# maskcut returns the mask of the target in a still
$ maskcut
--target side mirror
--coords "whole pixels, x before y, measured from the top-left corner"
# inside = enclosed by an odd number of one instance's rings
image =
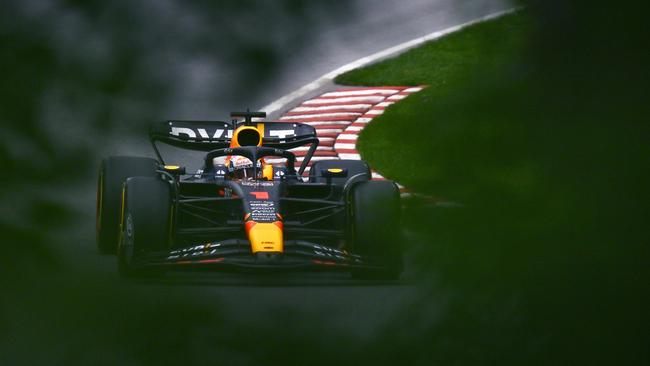
[[[328,178],[337,177],[347,177],[348,173],[347,169],[341,168],[328,168],[330,169],[325,169],[321,170],[321,176]]]
[[[171,174],[176,176],[185,174],[187,172],[186,171],[185,167],[178,166],[174,165],[163,165],[163,170]]]

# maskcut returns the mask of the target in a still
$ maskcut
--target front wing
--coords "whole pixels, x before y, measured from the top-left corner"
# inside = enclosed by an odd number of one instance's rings
[[[170,269],[206,269],[277,270],[335,270],[348,271],[352,269],[370,269],[383,267],[381,262],[345,251],[301,240],[289,240],[284,242],[284,253],[277,253],[259,252],[252,255],[249,240],[239,239],[230,239],[217,242],[211,242],[165,252],[151,253],[145,256],[140,264],[149,267],[162,267]]]

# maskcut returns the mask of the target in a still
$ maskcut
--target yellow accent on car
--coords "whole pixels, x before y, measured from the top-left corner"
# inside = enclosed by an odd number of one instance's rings
[[[262,175],[264,179],[269,180],[273,180],[273,166],[270,164],[266,164],[263,166],[263,170]]]
[[[328,172],[333,173],[342,173],[343,171],[343,169],[339,168],[331,168],[327,169]]]
[[[121,201],[120,216],[120,231],[122,230],[124,221],[125,201],[125,197],[126,187],[124,184],[122,187]]]
[[[260,134],[261,139],[260,143],[261,144],[257,146],[259,146],[263,145],[262,144],[265,131],[265,124],[263,123],[258,123],[257,125],[257,129]]]
[[[256,139],[256,143],[252,145],[249,143],[243,146],[256,146],[261,147],[263,138],[262,137],[263,129],[261,132],[258,128],[251,126],[240,126],[234,131],[230,147],[232,148],[243,147],[240,143],[240,134],[245,134],[243,135],[251,134],[245,138],[251,138]],[[245,132],[249,130],[251,132]],[[255,138],[254,135],[258,135]]]
[[[176,170],[180,169],[180,166],[174,165],[165,165],[164,168],[166,170]]]
[[[280,222],[273,223],[262,223],[256,222],[254,223],[250,222],[248,230],[248,235],[251,246],[252,253],[263,252],[283,252],[283,233]]]

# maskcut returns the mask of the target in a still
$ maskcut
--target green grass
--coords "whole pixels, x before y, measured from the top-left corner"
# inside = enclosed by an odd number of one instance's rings
[[[434,326],[403,338],[387,335],[397,348],[410,346],[413,363],[424,356],[441,364],[452,363],[546,364],[635,363],[647,356],[647,333],[636,325],[649,319],[643,307],[649,305],[645,278],[650,278],[648,237],[643,228],[649,211],[639,202],[648,197],[650,156],[647,145],[650,128],[642,121],[650,116],[640,95],[645,94],[643,67],[622,68],[615,53],[608,54],[590,40],[588,32],[575,31],[570,42],[546,28],[554,43],[538,36],[539,22],[523,11],[474,26],[396,57],[337,77],[337,83],[353,85],[429,85],[423,90],[392,106],[363,130],[359,139],[359,151],[375,170],[415,191],[464,203],[464,208],[437,208],[415,200],[408,201],[403,220],[412,234],[411,247],[418,276],[436,282],[435,291],[421,299],[390,331],[398,333],[402,324],[410,324],[429,311],[427,307],[439,297],[445,298],[447,309]],[[591,49],[599,49],[600,58],[593,58]],[[572,42],[578,40],[590,45],[581,47]]]
[[[441,186],[440,177],[443,167],[432,163],[443,153],[453,152],[450,137],[466,139],[480,137],[474,136],[488,131],[481,130],[470,132],[452,119],[459,111],[453,106],[464,103],[473,96],[477,87],[481,87],[481,83],[491,81],[489,76],[500,74],[501,70],[512,65],[518,57],[517,53],[525,39],[527,22],[525,14],[520,13],[489,22],[480,24],[450,35],[439,41],[431,42],[392,59],[341,75],[335,81],[340,84],[377,86],[388,85],[428,85],[425,90],[388,109],[384,115],[377,118],[360,134],[359,147],[362,156],[387,177],[393,178],[419,191],[431,194],[448,194],[446,187]],[[504,179],[525,179],[527,172],[518,172]],[[453,174],[465,176],[468,172],[460,170]]]
[[[443,92],[454,89],[458,80],[470,78],[475,74],[498,67],[511,60],[512,54],[525,38],[524,30],[527,25],[524,13],[504,17],[496,21],[479,24],[449,35],[438,41],[431,42],[391,59],[363,68],[354,70],[338,76],[335,80],[336,83],[350,85],[371,85],[375,86],[396,85],[416,85],[425,84],[430,85],[432,90]]]

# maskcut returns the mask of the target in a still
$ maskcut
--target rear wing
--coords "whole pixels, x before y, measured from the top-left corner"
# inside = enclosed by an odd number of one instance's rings
[[[234,129],[231,123],[219,121],[184,121],[174,120],[152,125],[149,132],[151,142],[160,142],[186,149],[202,151],[208,151],[216,149],[229,147]],[[263,146],[286,149],[290,149],[312,143],[316,136],[316,131],[314,127],[300,123],[274,122],[253,122],[254,126],[263,133]]]
[[[212,150],[230,147],[231,140],[235,126],[239,126],[235,122],[231,123],[220,121],[201,121],[172,120],[151,125],[149,132],[149,138],[160,161],[165,163],[155,143],[159,142],[189,150],[203,151],[207,152]],[[319,141],[314,127],[301,123],[279,122],[248,122],[261,132],[263,136],[262,146],[283,149],[290,149],[311,144],[310,150],[315,151]],[[302,165],[306,166],[309,160],[306,156]],[[311,158],[312,153],[307,156]],[[301,170],[305,170],[301,165]]]

